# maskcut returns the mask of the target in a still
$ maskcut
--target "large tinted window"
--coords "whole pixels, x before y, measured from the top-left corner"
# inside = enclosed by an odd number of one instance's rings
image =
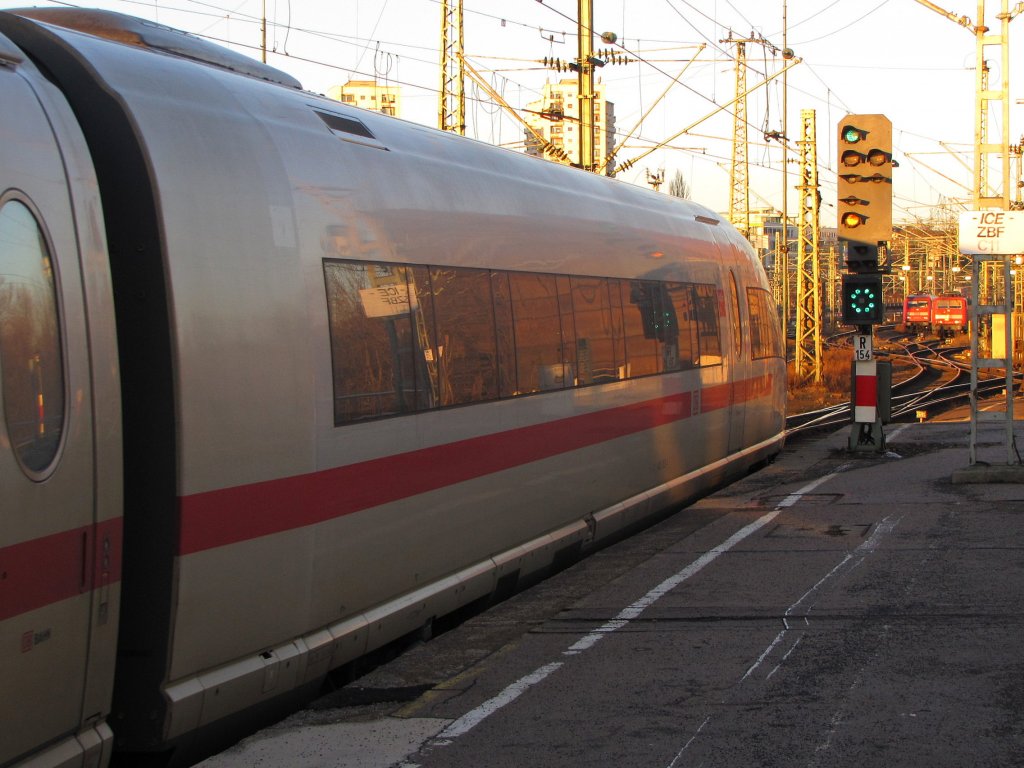
[[[418,337],[427,335],[424,315],[410,269],[404,266],[341,262],[325,262],[329,318],[331,326],[335,422],[343,423],[413,411],[432,406],[437,400],[436,362],[430,350],[419,343]]]
[[[521,394],[572,386],[574,371],[564,363],[558,293],[555,276],[524,273],[510,273],[509,280],[516,349],[517,379],[516,394]]]
[[[679,368],[688,369],[696,367],[700,359],[698,344],[698,328],[695,292],[693,285],[680,283],[665,283],[665,290],[673,308],[674,315],[679,326],[678,345],[677,355]]]
[[[509,274],[504,272],[492,272],[491,277],[494,317],[497,346],[497,374],[500,397],[509,397],[517,394],[516,340],[512,309],[511,291],[509,283]]]
[[[732,327],[732,335],[734,343],[734,349],[737,360],[740,355],[742,347],[742,337],[740,333],[740,315],[739,294],[736,279],[734,274],[730,272],[730,278],[729,282],[730,288],[730,316]]]
[[[40,473],[51,465],[58,451],[64,423],[65,389],[54,269],[44,235],[33,213],[21,201],[11,200],[0,206],[0,374],[2,382],[5,421],[12,446],[22,466],[32,473]]]
[[[440,405],[452,405],[498,398],[497,347],[490,272],[486,270],[431,267],[430,272],[429,292],[433,299],[434,324],[429,339],[436,354],[440,384]]]
[[[652,281],[627,280],[613,280],[621,296],[620,301],[624,317],[624,336],[627,365],[625,377],[633,377],[653,374],[662,371],[659,358],[660,348],[670,348],[678,336],[678,328],[673,324],[671,328],[663,328],[660,333],[656,321],[656,316],[664,311],[661,300],[657,298],[660,284]],[[670,363],[664,370],[674,370]]]
[[[573,276],[571,280],[572,312],[575,319],[576,343],[578,367],[578,381],[582,385],[612,381],[619,379],[619,362],[616,356],[616,339],[613,330],[613,318],[608,280],[601,278]]]
[[[699,339],[700,364],[704,366],[720,364],[722,360],[718,320],[719,314],[718,292],[715,286],[711,285],[700,284],[695,286],[697,322]]]
[[[418,265],[403,265],[329,260],[324,263],[333,364],[335,423],[339,425],[373,418],[614,381],[720,363],[719,322],[720,291],[714,286],[657,281],[543,274]]]
[[[784,357],[779,321],[775,309],[771,295],[763,289],[747,288],[748,311],[750,318],[751,355],[755,359],[775,356]]]

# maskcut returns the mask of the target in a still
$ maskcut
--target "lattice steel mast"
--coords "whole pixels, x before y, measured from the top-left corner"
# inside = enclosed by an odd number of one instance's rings
[[[464,135],[466,127],[464,81],[465,83],[463,28],[463,0],[442,0],[441,43],[441,84],[439,96],[439,128],[444,131],[450,131]]]
[[[734,124],[730,181],[731,192],[730,196],[729,215],[730,222],[747,238],[751,230],[750,215],[750,190],[749,181],[747,99],[747,68],[746,45],[752,43],[776,50],[765,38],[752,35],[743,39],[734,38],[731,31],[729,37],[719,41],[723,43],[732,43],[736,44],[735,63],[735,79]]]
[[[796,321],[795,374],[798,381],[820,383],[822,376],[821,299],[819,245],[819,220],[820,198],[817,173],[816,138],[816,114],[814,110],[801,110],[802,138],[797,142],[801,151],[800,217],[796,277]]]
[[[750,234],[748,141],[747,126],[746,44],[749,40],[734,40],[731,36],[719,42],[734,42],[736,46],[735,59],[735,91],[737,98],[734,108],[734,123],[730,185],[729,221],[747,238]]]
[[[1009,141],[1010,123],[1009,74],[1010,70],[1008,26],[1012,17],[1008,10],[1008,0],[1002,0],[1000,13],[997,17],[1000,21],[1000,33],[994,34],[984,25],[985,1],[979,0],[976,33],[976,87],[975,166],[974,196],[976,209],[995,208],[1006,210],[1010,209],[1010,166]],[[986,48],[999,47],[1000,65],[999,88],[993,89],[988,65],[985,56]],[[1002,134],[998,142],[992,140],[989,111],[992,107],[996,107],[1001,116],[1001,126]],[[999,163],[1001,182],[998,186],[992,184],[992,165]]]
[[[971,317],[971,428],[969,446],[970,465],[976,464],[980,422],[1000,419],[1004,422],[1007,465],[1021,463],[1016,447],[1013,423],[1014,416],[1011,323],[1016,298],[1012,279],[1009,255],[986,254],[973,256]],[[993,35],[986,23],[985,0],[978,0],[976,23],[964,16],[958,17],[927,0],[916,0],[921,4],[941,14],[974,33],[976,42],[975,157],[972,195],[974,210],[1011,210],[1009,79],[1010,68],[1009,45],[1009,22],[1024,11],[1024,2],[1019,2],[1010,12],[1008,0],[1001,0],[1000,11],[996,17],[1000,23],[1000,32]],[[978,390],[979,372],[983,368],[1002,368],[1005,374],[1004,407],[1002,411],[983,411],[979,406]],[[993,333],[997,321],[1002,322],[1004,350],[990,350],[991,358],[980,359],[981,347],[987,345],[988,338],[982,339],[986,322],[992,323]],[[999,46],[1000,73],[999,88],[993,88],[988,63],[985,57],[986,50]],[[991,141],[989,111],[995,104],[1000,108],[1002,136],[999,143]],[[997,160],[1000,168],[1000,184],[993,183],[991,176]],[[995,284],[1001,282],[1001,292]]]

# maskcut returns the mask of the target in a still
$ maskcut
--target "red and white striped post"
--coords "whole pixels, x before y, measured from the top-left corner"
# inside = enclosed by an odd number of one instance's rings
[[[885,438],[880,417],[878,364],[873,353],[873,339],[871,326],[858,326],[858,332],[853,335],[853,359],[851,388],[852,424],[849,446],[851,451],[873,450],[878,452],[884,448]]]
[[[854,384],[853,421],[860,424],[874,424],[877,417],[877,396],[878,392],[877,379],[877,362],[873,359],[868,361],[855,361]]]

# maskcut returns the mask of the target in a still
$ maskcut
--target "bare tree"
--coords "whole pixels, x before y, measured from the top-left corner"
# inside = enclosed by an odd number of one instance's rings
[[[689,185],[684,178],[681,172],[677,169],[669,184],[669,194],[681,198],[689,198],[690,194],[690,189]]]

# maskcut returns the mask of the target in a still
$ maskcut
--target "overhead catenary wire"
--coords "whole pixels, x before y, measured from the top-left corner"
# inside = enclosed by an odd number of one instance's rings
[[[301,47],[296,50],[294,40],[296,35],[307,35],[331,44],[343,45],[364,54],[372,49],[381,57],[390,54],[391,59],[386,76],[388,81],[405,86],[424,96],[437,94],[436,86],[426,84],[419,76],[408,76],[404,71],[409,65],[437,67],[435,52],[436,46],[418,44],[411,40],[388,39],[387,29],[376,24],[370,36],[332,33],[309,25],[295,25],[283,23],[278,19],[267,19],[278,38],[291,34],[290,50],[278,51],[274,54],[288,60],[319,66],[329,71],[348,72],[350,77],[373,78],[381,67],[341,65],[338,58],[305,54]],[[704,12],[695,0],[666,0],[666,7],[693,31],[698,40],[713,40],[701,27],[707,22],[717,31],[745,26],[756,27],[743,13],[736,2],[718,3],[714,15]],[[675,46],[695,44],[691,35],[646,35],[632,22],[636,43],[619,47],[638,59],[636,82],[646,82],[645,71],[668,82],[670,75],[654,51],[646,50],[667,43]],[[176,12],[206,19],[203,28],[222,18],[237,23],[255,25],[259,23],[259,17],[244,13],[244,7],[233,1],[222,5],[204,0],[190,0],[170,4],[160,3],[158,9],[162,19]],[[834,67],[831,63],[817,63],[802,55],[802,69],[823,86],[822,90],[802,88],[791,83],[790,90],[825,105],[824,109],[852,111],[844,101],[843,91],[832,86],[821,76],[821,69]],[[493,12],[486,4],[476,3],[465,9],[467,15],[520,34],[529,30],[538,31],[540,27],[516,9],[510,9],[511,13]],[[758,108],[748,121],[752,129],[763,133],[766,126],[770,127],[770,113],[777,110],[776,97],[777,87],[767,91],[762,111]],[[516,105],[518,100],[540,92],[538,88],[519,79],[509,79],[510,102]],[[683,88],[686,93],[718,106],[724,100],[709,96],[714,86],[695,85],[688,76]],[[814,19],[829,18],[841,6],[833,1],[792,25],[795,29]],[[381,25],[385,24],[384,0],[376,4],[361,3],[372,7],[368,17]],[[575,23],[573,18],[546,3],[541,2],[531,6],[550,12],[553,18]],[[246,50],[255,50],[254,46],[237,43],[234,35],[214,35],[209,39]],[[140,0],[121,0],[126,7],[143,9],[150,14],[156,9],[153,3]],[[719,46],[709,42],[709,46],[719,50],[722,58],[717,61],[732,61],[732,57]],[[508,77],[511,69],[492,69],[491,77]],[[860,15],[854,22],[876,12],[887,3],[872,5],[868,13]],[[639,132],[648,141],[653,128],[648,124]],[[418,0],[426,5],[439,6],[441,0]],[[574,27],[567,23],[565,36],[574,36]],[[694,77],[707,77],[710,73],[700,74],[696,65],[693,69]],[[724,133],[715,139],[724,142],[730,141]],[[475,103],[482,107],[487,100],[478,97]],[[805,43],[822,38],[807,35]],[[751,69],[760,76],[759,66]],[[671,39],[679,37],[691,37],[687,40]],[[718,10],[732,17],[726,19]],[[848,26],[851,22],[844,21],[842,26]],[[613,82],[606,76],[606,82]]]

